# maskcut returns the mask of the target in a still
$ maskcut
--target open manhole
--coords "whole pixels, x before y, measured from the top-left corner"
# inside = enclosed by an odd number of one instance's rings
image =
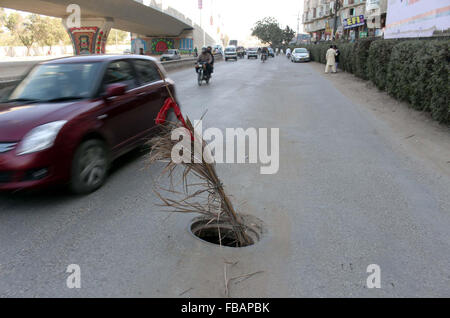
[[[250,216],[243,216],[242,218],[246,229],[246,233],[251,241],[247,246],[239,246],[235,233],[231,224],[220,221],[203,218],[196,218],[192,223],[190,229],[191,233],[198,238],[203,241],[217,245],[236,248],[241,247],[245,247],[253,245],[260,241],[263,230],[261,221],[254,217]]]

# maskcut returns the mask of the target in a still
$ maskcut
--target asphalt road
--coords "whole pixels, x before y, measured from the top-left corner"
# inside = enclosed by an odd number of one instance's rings
[[[285,58],[279,57],[264,64],[256,60],[218,63],[210,86],[197,87],[194,71],[190,69],[172,73],[171,77],[177,82],[177,92],[185,113],[196,120],[208,109],[204,127],[280,128],[280,169],[277,175],[259,175],[259,165],[218,165],[218,171],[240,212],[254,215],[264,221],[267,233],[257,245],[243,249],[220,248],[197,241],[188,231],[189,222],[195,216],[163,214],[152,189],[156,183],[167,183],[165,176],[158,180],[163,164],[148,167],[140,151],[136,151],[117,162],[106,186],[90,196],[74,197],[60,189],[38,193],[0,194],[0,297],[51,297],[135,296],[140,297],[224,297],[224,267],[228,278],[263,271],[239,283],[229,285],[232,297],[363,297],[450,296],[450,176],[441,174],[413,155],[400,150],[388,127],[364,108],[348,99],[309,64],[291,64]],[[66,285],[68,264],[78,264],[81,269],[81,289],[69,289]],[[367,268],[372,263],[381,267],[381,289],[367,289]]]

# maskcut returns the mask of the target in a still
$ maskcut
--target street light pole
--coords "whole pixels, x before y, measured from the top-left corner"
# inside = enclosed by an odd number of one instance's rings
[[[203,20],[202,16],[203,6],[203,2],[204,1],[200,0],[199,1],[198,5],[199,3],[200,17],[200,27],[203,32],[203,47],[207,46],[206,45],[206,35],[205,31],[203,27]]]

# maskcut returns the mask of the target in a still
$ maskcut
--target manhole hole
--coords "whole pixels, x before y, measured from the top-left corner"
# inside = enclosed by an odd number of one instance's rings
[[[220,221],[201,218],[195,218],[190,228],[192,234],[201,240],[210,243],[221,246],[237,248],[246,246],[239,246],[238,241],[231,225]],[[262,222],[259,220],[251,216],[242,216],[246,228],[246,232],[251,242],[247,246],[255,245],[261,239],[262,233]]]

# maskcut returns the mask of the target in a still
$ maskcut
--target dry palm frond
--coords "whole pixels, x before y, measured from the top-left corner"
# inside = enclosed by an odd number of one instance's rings
[[[179,141],[175,141],[171,139],[173,130],[183,126],[168,121],[165,125],[161,126],[162,132],[150,140],[150,144],[152,148],[149,160],[151,164],[158,161],[166,162],[167,164],[163,172],[168,173],[171,181],[171,185],[170,189],[162,189],[168,196],[163,196],[160,191],[154,190],[162,202],[160,206],[168,208],[170,212],[189,213],[197,213],[213,222],[230,224],[237,239],[237,245],[242,247],[251,244],[251,240],[246,233],[246,226],[243,224],[242,219],[235,210],[230,199],[225,192],[224,187],[217,175],[214,164],[207,163],[203,158],[194,158],[193,144],[190,153],[191,159],[191,163],[184,163],[178,164],[172,161],[172,149]],[[174,172],[180,165],[184,168],[182,175],[183,192],[175,191],[173,185],[173,180]],[[187,119],[186,124],[192,136],[195,136],[196,140],[202,140],[195,133],[192,123]],[[201,180],[198,182],[190,182],[190,176],[194,176]],[[203,142],[201,154],[203,154],[207,144]],[[185,149],[182,151],[190,151]]]

